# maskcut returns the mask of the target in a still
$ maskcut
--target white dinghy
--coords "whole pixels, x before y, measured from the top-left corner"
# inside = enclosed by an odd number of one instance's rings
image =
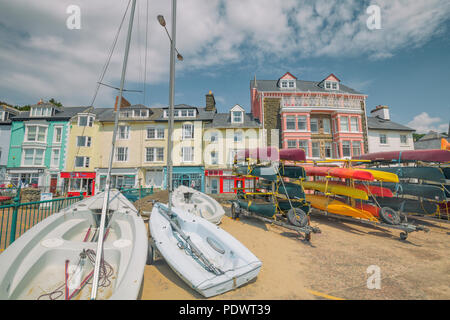
[[[13,299],[25,300],[42,299],[62,300],[77,299],[90,299],[96,248],[99,233],[98,229],[103,202],[104,192],[76,203],[36,224],[13,243],[0,255],[0,300]],[[147,255],[148,243],[146,227],[134,206],[118,190],[111,190],[104,237],[103,256],[100,268],[98,299],[115,299],[128,300],[137,298],[140,290]]]
[[[152,239],[154,244],[161,255],[173,270],[177,274],[192,288],[205,297],[215,296],[234,289],[247,283],[257,276],[263,263],[239,241],[219,227],[202,218],[188,213],[181,209],[173,207],[170,214],[167,206],[156,202],[150,215],[149,226]]]
[[[189,187],[184,186],[180,186],[174,190],[171,196],[173,206],[203,218],[214,224],[220,224],[221,220],[225,213],[223,207],[214,199],[206,194]]]

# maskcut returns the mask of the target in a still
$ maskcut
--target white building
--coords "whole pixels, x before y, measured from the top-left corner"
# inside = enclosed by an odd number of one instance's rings
[[[389,151],[408,150],[414,150],[414,143],[412,134],[416,130],[394,122],[390,120],[389,110],[388,106],[377,106],[373,111],[372,109],[370,116],[367,117],[368,121],[368,144],[370,153]]]

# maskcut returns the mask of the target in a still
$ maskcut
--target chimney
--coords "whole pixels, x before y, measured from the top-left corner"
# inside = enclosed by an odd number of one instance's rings
[[[122,95],[122,98],[121,105],[119,109],[131,106],[131,105]],[[116,96],[114,108],[114,111],[117,111],[118,102],[119,98],[119,96]]]
[[[212,111],[216,112],[216,104],[214,96],[212,92],[213,91],[209,91],[209,92],[206,96],[206,111]]]
[[[378,105],[375,109],[371,111],[371,115],[386,120],[390,120],[389,107],[387,106]]]

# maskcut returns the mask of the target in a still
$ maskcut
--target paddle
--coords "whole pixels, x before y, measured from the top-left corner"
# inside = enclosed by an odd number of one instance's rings
[[[190,246],[192,253],[196,255],[202,263],[206,265],[207,270],[217,275],[225,274],[224,272],[218,268],[213,265],[203,254],[194,244],[190,239],[190,237],[185,235],[184,233],[176,223],[173,219],[177,217],[176,212],[175,214],[172,210],[169,217],[168,213],[169,209],[165,207],[160,203],[156,203],[157,208],[160,209],[160,214],[168,220],[174,230],[179,233],[185,242]]]

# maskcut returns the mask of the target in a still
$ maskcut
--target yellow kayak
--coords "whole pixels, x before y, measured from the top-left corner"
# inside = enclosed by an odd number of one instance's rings
[[[319,182],[305,181],[299,184],[303,185],[304,189],[310,190],[314,190],[319,191],[325,193],[329,193],[347,196],[352,198],[364,200],[368,200],[368,194],[363,190],[343,185],[331,184],[329,183],[327,186],[326,182]]]
[[[375,180],[386,182],[391,182],[398,183],[399,181],[399,179],[397,175],[393,173],[389,172],[380,171],[376,170],[364,169],[359,169],[358,167],[358,170],[360,170],[372,173],[373,176]]]
[[[306,201],[310,202],[311,206],[317,209],[331,213],[341,215],[364,219],[371,221],[378,221],[370,212],[352,207],[340,201],[320,195],[316,195],[306,194],[305,197]]]

